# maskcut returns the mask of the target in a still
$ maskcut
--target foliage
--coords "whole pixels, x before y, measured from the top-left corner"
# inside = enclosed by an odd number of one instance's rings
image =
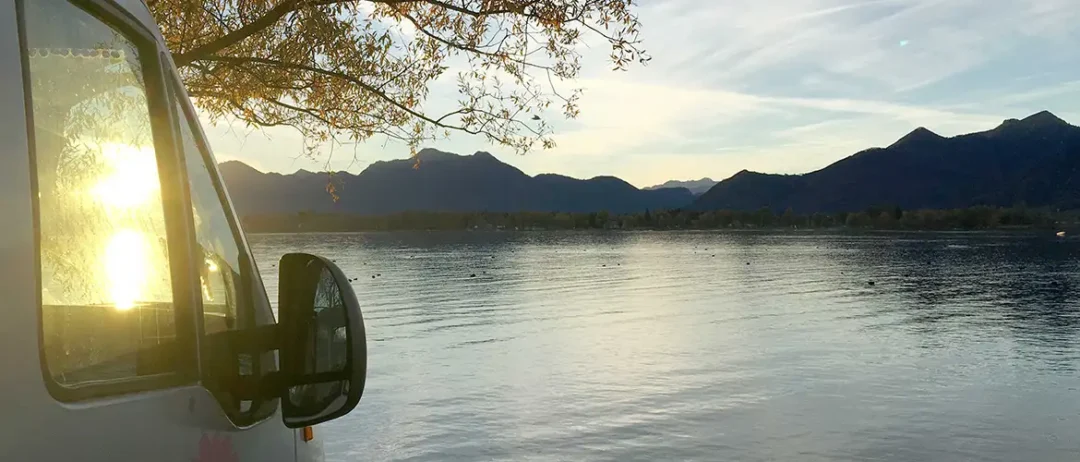
[[[316,143],[338,138],[341,134],[356,142],[380,135],[406,142],[414,152],[420,143],[460,129],[524,153],[538,142],[544,147],[552,147],[551,126],[542,117],[553,103],[560,105],[564,117],[577,116],[579,91],[560,91],[559,84],[577,77],[581,68],[581,49],[590,34],[610,45],[612,66],[618,71],[650,59],[639,46],[639,23],[630,0],[148,0],[191,97],[212,117],[232,116],[256,126],[292,125]],[[427,104],[429,86],[455,68],[459,98],[455,107],[437,111]]]
[[[752,212],[723,210],[713,211],[662,210],[620,215],[603,212],[581,213],[533,212],[499,213],[493,212],[410,212],[378,216],[310,213],[248,216],[244,218],[245,229],[254,232],[439,230],[491,229],[504,230],[569,229],[877,229],[904,230],[965,230],[1073,226],[1080,222],[1080,215],[1039,209],[974,207],[969,209],[903,211],[896,208],[849,213],[798,215],[789,210],[778,216],[766,209]]]

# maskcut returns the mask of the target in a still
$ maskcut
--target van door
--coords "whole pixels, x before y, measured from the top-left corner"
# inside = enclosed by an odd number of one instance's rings
[[[236,435],[232,445],[241,456],[253,455],[253,460],[270,460],[265,456],[254,457],[267,451],[267,441],[296,441],[305,460],[321,455],[321,445],[312,439],[313,431],[297,432],[284,426],[279,415],[279,399],[259,396],[259,380],[277,370],[278,359],[275,353],[262,351],[256,342],[246,342],[244,334],[276,322],[260,276],[216,167],[216,163],[201,131],[197,118],[181,84],[174,75],[171,88],[189,188],[202,307],[199,326],[203,383],[214,395],[224,414],[233,425],[246,430]]]
[[[34,230],[33,259],[11,252],[3,254],[6,269],[33,268],[32,284],[2,284],[11,315],[5,317],[3,346],[16,358],[41,357],[35,373],[25,361],[5,359],[0,389],[10,406],[0,417],[0,446],[11,460],[56,460],[293,461],[296,457],[296,433],[282,425],[277,400],[258,396],[252,383],[276,367],[276,357],[241,342],[239,333],[274,322],[258,273],[198,131],[185,98],[165,77],[168,66],[153,32],[111,1],[32,0],[0,3],[0,24],[0,35],[18,33],[16,53],[8,39],[0,49],[0,60],[9,65],[21,62],[27,136],[9,138],[9,145],[29,150],[29,168],[0,172],[10,185],[31,186],[0,205],[11,231]],[[0,236],[0,248],[10,248],[22,233]],[[17,91],[10,86],[0,92],[0,100]]]

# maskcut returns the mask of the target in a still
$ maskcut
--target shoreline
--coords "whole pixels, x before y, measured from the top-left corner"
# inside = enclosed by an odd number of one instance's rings
[[[676,231],[751,232],[755,231],[857,233],[872,231],[1055,231],[1080,229],[1080,211],[1063,211],[1019,206],[1010,208],[980,207],[939,210],[925,209],[909,210],[892,206],[872,208],[864,211],[797,214],[789,208],[781,213],[774,210],[741,211],[729,210],[703,211],[675,209],[616,214],[603,211],[599,212],[406,212],[382,215],[367,215],[311,212],[251,214],[241,220],[247,232],[262,233],[404,231],[479,231],[502,232],[601,230],[608,231]]]
[[[835,228],[814,228],[796,229],[774,228],[726,228],[704,229],[609,229],[593,228],[571,229],[537,229],[515,230],[481,229],[421,229],[367,230],[363,229],[353,230],[298,230],[294,231],[274,230],[258,230],[244,229],[245,234],[262,235],[319,234],[358,234],[409,233],[476,233],[499,234],[548,233],[678,233],[717,234],[765,233],[778,235],[785,234],[820,234],[843,235],[888,234],[1009,234],[1054,235],[1059,229],[1030,227],[975,229],[857,229],[837,227]],[[1070,238],[1069,228],[1064,228],[1067,235],[1061,239]]]

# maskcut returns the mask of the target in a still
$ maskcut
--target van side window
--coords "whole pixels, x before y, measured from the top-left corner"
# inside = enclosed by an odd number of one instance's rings
[[[201,342],[205,385],[215,396],[230,418],[239,423],[248,423],[266,417],[265,413],[274,410],[244,393],[245,385],[263,374],[273,363],[261,364],[258,353],[245,349],[237,339],[237,333],[266,323],[256,318],[252,289],[249,280],[258,276],[252,273],[244,256],[239,230],[230,218],[223,191],[209,166],[214,164],[198,133],[196,117],[180,101],[176,101],[176,111],[188,179],[195,233],[196,248],[203,260],[199,266],[203,311],[203,338]]]
[[[162,193],[142,64],[135,44],[116,30],[76,6],[61,0],[25,1],[24,21],[33,119],[40,255],[41,306],[45,361],[48,372],[58,384],[70,386],[173,372],[177,369],[176,320]]]
[[[198,265],[203,303],[203,320],[204,334],[209,335],[242,328],[239,317],[244,313],[239,309],[238,288],[241,284],[240,252],[233,229],[222,205],[221,197],[209,171],[202,150],[197,142],[187,115],[181,104],[177,103],[177,113],[190,191],[197,249],[203,261]]]

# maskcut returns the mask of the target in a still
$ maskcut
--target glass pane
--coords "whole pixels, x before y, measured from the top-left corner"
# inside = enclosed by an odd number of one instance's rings
[[[26,1],[26,26],[38,181],[43,323],[46,359],[50,373],[61,384],[118,379],[174,371],[175,319],[162,198],[144,82],[137,50],[129,40],[94,17],[62,0]]]
[[[195,138],[190,121],[182,107],[177,103],[177,113],[180,118],[181,133],[189,182],[197,244],[203,261],[200,270],[204,310],[204,329],[207,334],[240,329],[237,288],[240,283],[240,251],[219,195]]]
[[[315,299],[313,308],[315,316],[314,354],[311,370],[316,373],[344,371],[347,364],[348,341],[346,328],[347,320],[345,304],[338,282],[331,273],[329,269],[323,268],[320,274],[319,282],[315,292]]]
[[[253,321],[248,295],[243,288],[241,274],[241,252],[237,234],[209,168],[213,161],[206,151],[200,148],[196,135],[197,120],[184,110],[184,106],[177,101],[176,106],[192,204],[193,219],[198,250],[201,259],[200,278],[203,306],[204,334],[211,335],[240,330],[250,326]],[[206,382],[230,417],[246,422],[255,417],[242,414],[260,411],[259,403],[242,399],[232,385],[240,376],[252,376],[260,373],[260,365],[254,361],[252,353],[235,349],[235,344],[226,340],[227,334],[216,339],[204,341],[202,353],[208,367],[204,372],[213,379]],[[272,353],[265,354],[272,361]]]
[[[307,327],[305,339],[310,346],[303,358],[303,373],[314,374],[345,371],[348,364],[348,353],[349,347],[346,308],[338,282],[327,268],[322,268],[314,295],[312,316]],[[349,381],[332,381],[321,383],[308,384],[291,387],[289,391],[290,404],[299,409],[305,414],[314,416],[333,412],[345,405],[349,385]]]

